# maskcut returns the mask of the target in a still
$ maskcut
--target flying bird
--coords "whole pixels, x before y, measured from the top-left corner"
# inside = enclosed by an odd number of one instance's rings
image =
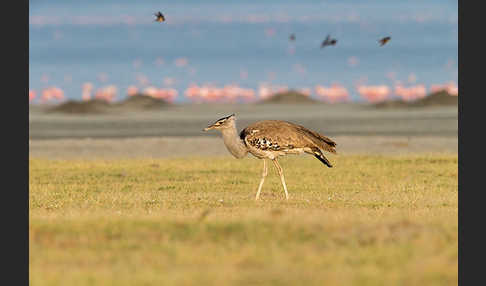
[[[163,14],[160,11],[158,12],[155,14],[154,14],[156,17],[155,21],[160,22],[164,22],[165,20],[165,18]]]
[[[323,47],[330,45],[334,45],[338,42],[337,41],[336,39],[331,39],[330,35],[329,34],[323,42],[322,41],[321,48],[325,48]]]
[[[296,38],[294,33],[292,33],[289,38],[290,40],[291,41],[295,41]]]
[[[386,37],[385,37],[379,40],[380,46],[382,46],[386,44],[386,43],[392,38],[388,36]]]
[[[244,158],[248,152],[259,159],[263,159],[263,168],[262,177],[256,195],[256,200],[258,200],[267,173],[267,159],[271,159],[279,174],[284,190],[287,201],[288,199],[288,193],[282,169],[277,160],[278,156],[283,156],[287,154],[299,154],[306,153],[312,155],[328,167],[333,167],[324,155],[324,151],[336,154],[335,148],[336,144],[333,140],[307,128],[290,122],[278,120],[269,120],[259,121],[248,126],[238,133],[235,125],[236,118],[234,113],[215,122],[202,130],[206,131],[214,129],[221,131],[224,143],[229,152],[236,158]]]

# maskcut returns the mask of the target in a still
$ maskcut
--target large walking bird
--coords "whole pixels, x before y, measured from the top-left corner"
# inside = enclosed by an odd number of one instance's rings
[[[256,195],[256,200],[260,199],[259,198],[262,186],[267,175],[267,168],[266,159],[271,159],[275,166],[279,174],[285,193],[286,198],[288,201],[288,193],[282,169],[277,160],[278,157],[288,154],[296,154],[307,153],[313,155],[328,167],[333,167],[324,155],[324,151],[332,153],[336,153],[335,147],[336,143],[327,137],[296,124],[284,121],[276,120],[268,120],[260,121],[250,125],[244,129],[238,134],[235,123],[236,117],[232,114],[217,121],[203,130],[206,131],[213,129],[221,130],[225,146],[235,158],[243,158],[249,152],[258,158],[263,159],[264,163],[262,177]]]

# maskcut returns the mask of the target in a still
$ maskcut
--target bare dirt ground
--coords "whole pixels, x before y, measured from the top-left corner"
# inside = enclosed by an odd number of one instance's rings
[[[166,137],[102,139],[65,139],[43,140],[31,140],[29,146],[30,156],[37,158],[68,159],[79,159],[104,158],[108,159],[121,158],[153,158],[176,157],[205,156],[230,156],[220,138],[199,136],[201,137]],[[332,137],[338,144],[338,154],[398,154],[421,153],[457,153],[458,143],[455,137],[422,137],[384,136],[336,136]]]
[[[29,116],[29,149],[31,157],[58,158],[91,158],[176,157],[229,155],[217,132],[203,132],[202,128],[222,117],[235,112],[238,119],[237,126],[240,130],[248,124],[258,120],[271,119],[285,120],[300,124],[332,138],[338,143],[338,152],[342,154],[351,153],[385,153],[448,152],[457,153],[457,139],[458,125],[456,107],[437,107],[406,109],[394,109],[380,110],[370,106],[355,104],[340,104],[334,105],[318,104],[288,105],[280,104],[258,105],[207,105],[176,105],[160,111],[140,112],[125,112],[117,114],[87,115],[77,115],[46,113],[39,107],[32,107]]]

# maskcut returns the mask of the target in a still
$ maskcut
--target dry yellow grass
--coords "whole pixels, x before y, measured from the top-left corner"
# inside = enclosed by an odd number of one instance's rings
[[[272,167],[262,190],[261,201],[255,203],[254,198],[263,162],[255,159],[237,160],[224,157],[179,159],[73,160],[53,160],[31,159],[29,169],[30,196],[29,196],[30,285],[457,285],[458,247],[458,210],[457,155],[445,154],[402,156],[353,155],[329,157],[335,167],[330,170],[310,156],[291,157],[281,160],[291,199],[287,202],[275,171]]]

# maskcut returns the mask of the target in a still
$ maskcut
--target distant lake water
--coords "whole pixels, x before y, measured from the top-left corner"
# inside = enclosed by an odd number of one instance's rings
[[[185,102],[184,91],[191,83],[200,84],[209,83],[219,86],[234,83],[246,88],[257,89],[260,84],[284,85],[290,88],[312,88],[317,85],[341,84],[349,90],[353,99],[360,100],[355,88],[357,83],[392,86],[398,80],[405,85],[424,84],[428,89],[431,84],[458,81],[458,42],[457,3],[453,1],[394,1],[390,0],[354,1],[130,1],[62,1],[30,1],[29,62],[29,88],[40,92],[44,87],[55,86],[63,89],[67,98],[81,99],[82,83],[90,82],[97,88],[109,85],[118,86],[118,100],[126,96],[126,90],[131,84],[141,88],[149,85],[175,88],[179,93],[176,101]],[[321,49],[320,44],[328,33],[338,40],[337,45]],[[153,14],[159,10],[166,16],[167,22],[155,23]],[[390,35],[392,40],[383,47],[378,46],[378,39]],[[291,33],[297,35],[294,42],[288,41]]]

